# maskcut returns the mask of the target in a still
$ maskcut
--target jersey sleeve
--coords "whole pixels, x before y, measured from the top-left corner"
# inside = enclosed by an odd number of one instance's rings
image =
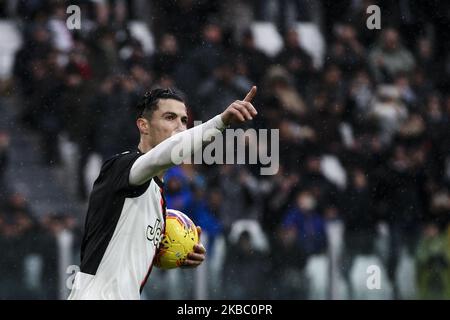
[[[183,160],[189,157],[197,151],[201,149],[204,144],[212,141],[212,138],[220,134],[225,127],[220,114],[205,123],[176,134],[168,138],[157,145],[138,159],[132,167],[129,178],[132,185],[139,185],[149,180],[160,172],[164,171],[173,166],[181,164]]]
[[[128,197],[136,197],[142,195],[148,187],[151,180],[150,180],[143,184],[138,186],[130,185],[129,180],[129,176],[131,168],[137,159],[144,154],[137,152],[125,152],[114,157],[106,161],[103,166],[100,174],[101,178],[105,180],[107,187],[114,191],[121,193]]]

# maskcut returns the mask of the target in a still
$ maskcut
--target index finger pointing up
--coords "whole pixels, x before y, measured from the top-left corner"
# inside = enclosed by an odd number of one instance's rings
[[[251,102],[255,95],[256,95],[257,87],[255,86],[253,86],[246,96],[243,101],[247,102]]]

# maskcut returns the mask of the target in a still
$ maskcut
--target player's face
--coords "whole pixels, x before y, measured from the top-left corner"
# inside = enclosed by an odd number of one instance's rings
[[[149,123],[149,137],[151,140],[151,145],[155,146],[166,139],[177,133],[187,129],[187,120],[188,120],[186,107],[184,103],[173,99],[160,99],[158,103],[158,108],[153,113]]]

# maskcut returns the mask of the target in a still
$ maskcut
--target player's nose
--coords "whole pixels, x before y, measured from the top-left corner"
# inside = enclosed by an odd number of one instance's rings
[[[173,132],[173,134],[177,134],[178,133],[186,130],[186,126],[185,125],[181,123],[180,125],[179,123]]]
[[[183,120],[179,119],[178,119],[177,123],[177,127],[176,131],[178,132],[182,132],[182,131],[186,130],[186,124],[181,121]]]

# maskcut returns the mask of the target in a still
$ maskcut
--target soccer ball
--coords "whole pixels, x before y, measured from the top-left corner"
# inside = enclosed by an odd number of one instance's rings
[[[162,269],[170,269],[179,267],[183,264],[187,257],[188,253],[193,252],[193,246],[199,242],[199,240],[196,226],[188,216],[178,210],[168,209],[166,211],[166,216],[165,231],[155,259],[155,266]]]

